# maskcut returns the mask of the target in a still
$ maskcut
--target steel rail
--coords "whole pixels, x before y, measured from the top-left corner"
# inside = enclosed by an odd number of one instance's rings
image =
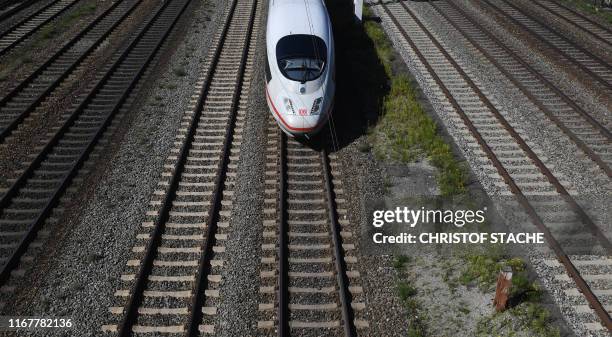
[[[497,109],[456,62],[447,52],[423,24],[403,2],[400,2],[401,5],[434,44],[474,91],[480,99],[495,116],[502,126],[509,132],[512,137],[537,167],[546,177],[550,183],[554,186],[557,191],[588,226],[592,233],[598,240],[603,248],[612,255],[612,244],[602,232],[600,228],[594,224],[590,218],[577,202],[573,198],[569,193],[529,146]]]
[[[281,131],[279,151],[279,220],[278,224],[279,228],[278,267],[278,324],[277,337],[286,337],[291,336],[289,322],[289,287],[288,276],[289,272],[288,249],[288,232],[287,201],[288,197],[287,188],[287,136]],[[351,307],[350,293],[346,273],[347,268],[343,258],[342,243],[333,187],[331,169],[327,149],[319,151],[323,174],[327,211],[327,215],[329,222],[334,263],[342,316],[344,337],[356,337],[356,328],[354,322],[354,314]]]
[[[208,214],[206,232],[206,237],[201,246],[204,253],[200,256],[198,269],[188,325],[186,337],[195,337],[199,336],[199,324],[202,318],[202,304],[204,300],[205,289],[208,287],[208,280],[207,276],[210,272],[211,265],[210,264],[213,254],[213,249],[218,222],[222,206],[223,188],[230,159],[230,152],[239,106],[248,56],[251,43],[251,38],[258,4],[258,0],[253,0],[245,40],[245,45],[243,49],[237,75],[237,85],[232,96],[232,102],[230,110],[230,119],[227,125],[225,137],[222,150],[222,156],[218,166],[218,174],[215,181],[211,205]]]
[[[4,55],[18,44],[37,31],[44,25],[57,17],[75,4],[79,0],[74,0],[66,6],[55,13],[48,18],[40,22],[37,26],[25,33],[7,46],[0,49],[0,56]],[[40,9],[16,23],[9,28],[0,33],[0,39],[4,38],[9,34],[24,25],[37,16],[43,14],[44,11],[50,8],[62,0],[56,0],[44,6]]]
[[[518,26],[543,42],[550,48],[552,49],[572,63],[578,66],[583,71],[588,74],[603,85],[608,90],[612,89],[610,82],[588,68],[580,62],[550,42],[518,20],[505,12],[489,0],[482,0],[497,12],[511,21]],[[552,29],[549,29],[547,25],[536,18],[527,14],[513,4],[505,0],[501,0],[506,4],[521,14],[547,29],[557,37],[570,45],[577,50],[589,57],[594,61],[598,63],[605,68],[612,71],[612,66],[600,58],[581,46],[569,40],[568,38]]]
[[[164,195],[161,208],[154,224],[154,230],[148,243],[145,249],[145,254],[138,273],[136,277],[136,281],[131,290],[128,303],[126,307],[124,316],[119,326],[118,332],[118,336],[123,337],[128,337],[132,335],[132,328],[138,316],[138,309],[142,300],[148,279],[148,275],[151,273],[156,255],[166,223],[169,218],[169,213],[176,195],[179,185],[181,174],[184,170],[187,160],[189,150],[193,142],[205,101],[208,95],[212,80],[213,75],[220,58],[223,45],[227,36],[231,21],[233,17],[238,0],[233,0],[224,24],[220,37],[217,42],[210,66],[207,71],[206,78],[199,96],[195,111],[191,119],[189,127],[187,131],[186,140],[182,145],[177,157],[177,161],[174,170],[175,174],[170,179],[168,192]],[[209,240],[204,243],[209,244]]]
[[[612,48],[612,42],[598,35],[584,27],[578,24],[572,20],[556,12],[541,4],[540,1],[532,1],[532,3],[561,19],[581,30],[589,34],[593,37],[606,44]],[[562,8],[581,19],[586,21],[600,29],[603,30],[612,35],[612,31],[603,25],[585,16],[573,9],[559,2],[555,1],[547,1],[552,4]]]
[[[327,150],[323,149],[321,152],[321,156],[323,168],[323,175],[325,180],[328,211],[328,215],[330,220],[330,230],[332,234],[334,256],[336,271],[336,275],[339,291],[342,310],[342,315],[344,323],[344,329],[345,337],[356,337],[356,332],[353,317],[354,317],[351,306],[350,301],[351,296],[349,291],[346,273],[347,267],[343,257],[340,233],[340,227],[338,223],[338,216],[335,201],[335,195],[333,191],[333,185],[330,165]]]
[[[30,6],[39,1],[40,0],[27,0],[23,1],[17,5],[1,13],[0,14],[0,22],[1,22],[12,16],[18,12]],[[2,7],[6,8],[9,4],[4,4]],[[7,1],[7,3],[9,2],[11,1]]]
[[[4,128],[0,129],[0,144],[36,109],[36,107],[56,89],[81,63],[87,57],[110,35],[115,28],[123,22],[143,0],[137,0],[97,39],[72,62],[68,66],[62,74],[46,86],[44,90],[37,95],[33,97],[32,101],[8,124]],[[61,57],[80,41],[125,0],[120,0],[115,2],[106,10],[97,17],[86,27],[78,34],[69,41],[59,50],[47,60],[31,74],[27,78],[23,80],[5,96],[0,99],[0,107],[3,107],[32,84],[43,72],[49,68]]]
[[[44,207],[33,222],[29,226],[27,232],[2,268],[0,275],[0,285],[4,284],[9,278],[12,270],[18,265],[20,257],[25,253],[30,243],[35,239],[38,232],[53,209],[94,148],[108,126],[144,73],[148,65],[152,60],[179,18],[180,12],[165,31],[160,32],[159,39],[145,60],[129,83],[127,89],[121,95],[116,103],[107,113],[102,123],[93,136],[79,154],[78,158],[72,165],[70,169],[63,177],[59,185],[48,199]],[[141,40],[172,1],[166,1],[149,20],[140,32],[124,50],[97,84],[91,90],[87,96],[72,113],[66,122],[57,130],[55,134],[23,172],[21,176],[17,178],[0,200],[0,210],[5,209],[30,177],[55,147],[93,99],[98,91],[102,88]]]
[[[288,231],[287,202],[287,157],[286,134],[280,130],[281,135],[279,153],[279,216],[279,250],[278,254],[279,258],[278,291],[279,304],[278,309],[278,337],[286,337],[290,335],[289,322],[289,293],[288,274],[289,270],[288,263],[288,240],[287,235]]]
[[[409,44],[414,51],[420,61],[434,80],[467,127],[500,175],[518,200],[519,204],[523,207],[534,224],[543,234],[548,244],[584,296],[600,318],[605,327],[612,331],[612,321],[608,313],[582,277],[565,252],[524,194],[492,150],[464,111],[421,52],[405,30],[383,2],[381,6],[397,28],[402,36]],[[443,48],[439,51],[456,67],[458,66]],[[469,78],[461,69],[456,69],[470,84]],[[405,9],[412,17],[416,19],[415,22],[420,23],[409,9],[401,3]],[[498,111],[494,109],[492,112],[499,118]],[[606,249],[609,251],[609,241]],[[482,94],[479,89],[475,92]],[[435,45],[435,40],[431,40]]]
[[[596,153],[580,139],[548,108],[517,80],[515,76],[505,69],[487,48],[483,48],[479,42],[469,36],[469,34],[444,12],[436,2],[431,2],[431,4],[438,13],[442,16],[474,46],[479,51],[526,96],[574,142],[592,160],[606,173],[608,177],[612,177],[612,170],[608,164],[602,160],[600,156]],[[612,135],[609,130],[602,125],[587,112],[582,109],[559,89],[545,78],[499,40],[477,22],[470,17],[465,11],[452,1],[447,1],[446,3],[453,7],[456,11],[462,14],[464,18],[468,20],[472,26],[477,28],[485,35],[502,49],[516,61],[554,92],[567,104],[582,116],[609,141],[612,140]]]

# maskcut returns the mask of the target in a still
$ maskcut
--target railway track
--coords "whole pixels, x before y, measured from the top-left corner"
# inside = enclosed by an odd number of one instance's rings
[[[115,332],[120,336],[130,336],[134,333],[177,333],[193,336],[214,332],[224,255],[224,243],[228,237],[239,153],[249,88],[252,76],[253,62],[261,9],[260,1],[234,1],[229,5],[225,23],[213,40],[209,56],[202,69],[202,76],[196,84],[190,109],[185,112],[172,152],[167,159],[158,190],[154,194],[133,251],[134,256],[127,264],[128,272],[122,276],[123,287],[115,293],[119,306],[110,308],[110,313],[121,316],[119,325],[110,324],[102,327],[102,331]]]
[[[488,62],[492,64],[522,92],[535,106],[541,112],[575,143],[580,150],[598,166],[593,170],[603,172],[601,181],[607,184],[612,176],[612,150],[611,146],[612,136],[609,130],[611,124],[609,120],[600,122],[589,113],[583,109],[519,56],[472,18],[460,7],[450,1],[445,2],[431,2],[432,6],[441,16],[469,42]]]
[[[66,79],[102,44],[118,25],[124,21],[143,0],[121,0],[115,2],[105,11],[98,16],[78,34],[65,44],[27,77],[0,99],[0,143],[5,142],[8,136],[22,124],[24,120],[34,112],[45,100],[49,98],[62,83]]]
[[[566,290],[561,306],[565,310],[573,310],[579,317],[579,328],[590,333],[604,333],[612,330],[609,310],[612,302],[609,272],[612,267],[612,245],[593,220],[574,199],[570,184],[561,180],[555,176],[544,158],[540,157],[518,129],[513,128],[504,115],[487,96],[479,86],[426,27],[405,2],[389,4],[381,4],[377,10],[404,56],[414,61],[413,67],[422,75],[427,86],[440,95],[436,99],[445,108],[440,113],[447,114],[451,124],[447,127],[455,138],[464,138],[471,154],[489,177],[494,180],[494,185],[488,188],[493,195],[509,196],[516,201],[537,231],[543,233],[550,248],[549,252],[538,252],[535,258],[549,264],[555,260],[565,271],[565,277],[559,277],[553,280]],[[596,261],[591,264],[584,263],[585,259]]]
[[[314,150],[284,135],[269,117],[267,153],[263,243],[258,327],[262,336],[275,333],[279,336],[356,336],[357,329],[368,328],[367,321],[359,318],[360,312],[366,309],[359,280],[359,272],[353,267],[357,261],[352,233],[347,218],[344,195],[336,162],[329,162],[338,158],[333,154],[329,155],[325,150]]]
[[[522,10],[517,5],[505,0],[483,0],[483,3],[500,15],[534,37],[542,42],[544,47],[552,51],[586,74],[601,85],[601,86],[607,93],[612,89],[612,66],[604,60],[583,47],[570,40],[562,34],[560,34],[548,27],[545,23]]]
[[[19,267],[21,258],[35,239],[51,215],[59,211],[57,205],[79,171],[89,157],[107,128],[127,100],[188,4],[188,0],[166,1],[157,8],[127,46],[116,53],[100,74],[99,80],[88,87],[88,92],[67,112],[64,123],[52,131],[53,136],[40,149],[18,178],[5,190],[0,191],[0,260],[1,264],[0,277],[0,285],[6,285],[13,271]]]
[[[56,0],[36,10],[19,21],[15,23],[0,33],[0,56],[5,54],[38,30],[44,25],[58,16],[78,2],[80,0]]]
[[[560,2],[553,0],[539,0],[537,1],[533,1],[532,4],[546,11],[563,22],[576,28],[580,31],[585,33],[608,47],[612,47],[612,30],[596,21],[591,19],[572,8]]]
[[[1,22],[9,18],[38,1],[39,0],[25,0],[20,2],[10,1],[5,1],[0,4],[0,22]]]

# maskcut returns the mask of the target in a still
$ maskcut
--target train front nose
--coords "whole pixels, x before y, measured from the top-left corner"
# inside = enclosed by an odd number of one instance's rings
[[[318,132],[327,119],[328,105],[323,96],[324,92],[320,89],[313,92],[302,94],[292,94],[286,90],[273,90],[268,93],[268,104],[275,118],[280,126],[286,133],[297,136],[314,134]],[[276,91],[278,95],[271,95]]]
[[[287,132],[296,135],[310,135],[315,133],[319,131],[323,123],[322,121],[322,117],[318,116],[286,116],[287,124],[284,128]]]

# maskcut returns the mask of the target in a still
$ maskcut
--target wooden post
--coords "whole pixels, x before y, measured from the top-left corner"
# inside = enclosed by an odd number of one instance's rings
[[[512,269],[509,267],[507,267],[499,273],[497,281],[496,288],[495,297],[493,303],[497,312],[502,311],[506,309],[512,285]]]

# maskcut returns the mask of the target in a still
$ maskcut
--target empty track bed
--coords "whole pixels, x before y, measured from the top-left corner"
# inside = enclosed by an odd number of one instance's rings
[[[20,258],[28,249],[45,223],[55,211],[61,197],[72,183],[73,179],[90,155],[106,129],[128,98],[173,27],[188,4],[188,0],[175,0],[166,2],[157,9],[134,37],[129,45],[118,51],[100,74],[98,81],[90,86],[88,90],[70,110],[66,111],[64,123],[52,131],[52,138],[41,146],[40,150],[8,189],[0,191],[0,266],[0,285],[6,284],[11,274],[20,264]]]
[[[609,63],[585,48],[570,40],[561,33],[559,33],[552,29],[545,23],[529,14],[512,2],[504,0],[483,0],[483,4],[492,9],[496,13],[503,17],[517,26],[523,31],[528,33],[538,40],[543,42],[542,47],[554,52],[578,69],[585,73],[595,81],[599,83],[601,88],[608,93],[612,88],[612,67]]]
[[[9,27],[0,33],[0,55],[4,55],[6,53],[46,24],[58,16],[78,2],[80,0],[57,0],[51,2],[45,6],[34,11]]]
[[[213,38],[209,55],[202,66],[202,74],[195,86],[191,107],[185,112],[172,150],[166,161],[160,182],[150,201],[150,209],[137,235],[132,258],[127,262],[126,273],[121,277],[122,287],[115,293],[117,305],[109,309],[119,323],[104,325],[102,330],[118,336],[156,336],[170,334],[196,336],[214,333],[220,294],[220,285],[224,263],[225,243],[228,239],[234,194],[234,189],[248,95],[252,74],[256,35],[259,28],[259,14],[262,5],[257,1],[235,0],[227,7],[225,23]]]
[[[266,153],[266,180],[260,290],[259,319],[258,323],[259,335],[298,336],[356,336],[359,330],[368,327],[367,321],[361,318],[365,306],[359,273],[356,267],[357,260],[354,240],[347,217],[346,201],[339,176],[339,164],[336,155],[328,155],[325,150],[314,150],[293,139],[287,139],[270,117],[267,131],[268,139]]]
[[[537,0],[532,2],[533,5],[544,10],[562,22],[572,26],[608,47],[612,47],[612,30],[604,25],[580,13],[575,9],[557,0]]]
[[[612,261],[608,258],[612,253],[612,245],[601,229],[576,201],[571,184],[557,177],[551,170],[547,161],[533,150],[534,145],[523,136],[521,130],[514,128],[507,119],[507,113],[498,109],[498,103],[489,99],[480,87],[480,83],[472,78],[427,28],[406,2],[374,6],[403,56],[411,60],[415,71],[423,76],[424,85],[436,93],[432,100],[442,107],[439,112],[447,117],[447,128],[452,135],[467,144],[468,158],[473,158],[471,164],[484,171],[494,183],[487,187],[489,193],[501,198],[509,198],[515,204],[531,230],[543,233],[548,244],[535,254],[537,260],[546,263],[559,260],[558,266],[565,270],[564,277],[556,277],[550,281],[565,289],[559,304],[565,310],[573,310],[580,321],[575,323],[581,331],[604,335],[612,329],[609,310],[612,303],[612,280],[608,277],[612,266]]]
[[[118,0],[96,18],[76,36],[67,42],[56,52],[52,55],[38,68],[0,99],[0,143],[4,143],[9,135],[48,98],[49,98],[62,83],[75,70],[104,42],[117,26],[123,22],[143,0]]]

